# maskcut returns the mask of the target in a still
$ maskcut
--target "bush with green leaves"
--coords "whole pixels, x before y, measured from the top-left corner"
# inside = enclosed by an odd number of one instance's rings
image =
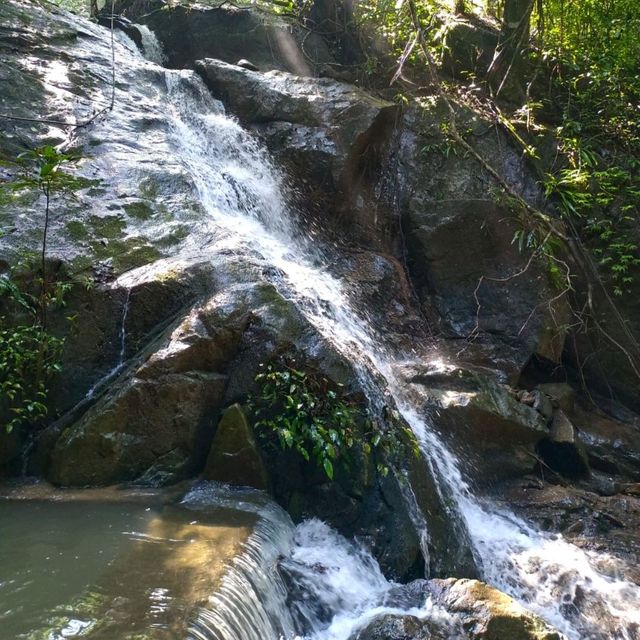
[[[19,286],[6,274],[0,278],[0,308],[4,312],[0,316],[0,416],[5,419],[4,427],[7,432],[11,432],[14,428],[33,425],[47,415],[47,400],[49,384],[53,375],[60,371],[60,359],[64,341],[54,336],[44,329],[40,323],[38,315],[37,300],[22,292]]]
[[[47,309],[57,294],[50,290],[46,268],[48,236],[52,213],[52,205],[54,197],[73,198],[78,191],[96,183],[73,173],[67,169],[80,161],[80,156],[62,152],[52,146],[48,145],[21,153],[15,160],[2,163],[14,172],[13,178],[3,185],[4,190],[9,192],[34,191],[40,192],[44,198],[42,237],[40,248],[40,298],[38,308],[41,326],[46,329],[47,321]]]
[[[302,371],[296,368],[294,361],[281,359],[260,366],[260,372],[255,378],[260,390],[249,398],[248,407],[255,421],[254,426],[261,437],[275,436],[282,450],[295,450],[307,461],[313,460],[326,474],[329,479],[334,478],[334,465],[338,462],[349,467],[358,448],[368,455],[378,448],[383,454],[398,446],[388,435],[382,432],[368,416],[366,409],[349,398],[342,387],[317,372]],[[388,467],[380,462],[377,470],[383,475],[387,475]]]
[[[47,413],[46,401],[51,377],[60,370],[60,360],[64,341],[49,332],[47,326],[48,309],[52,306],[63,306],[65,295],[71,287],[71,283],[54,281],[49,275],[46,268],[48,237],[54,199],[74,197],[77,191],[94,183],[67,170],[81,160],[79,156],[62,152],[50,145],[26,151],[15,159],[1,162],[9,177],[1,186],[3,200],[10,203],[12,196],[27,191],[39,192],[44,199],[42,214],[42,237],[38,251],[39,273],[33,264],[19,265],[26,272],[36,269],[35,282],[26,282],[21,286],[9,272],[0,276],[0,405],[0,416],[5,417],[5,430],[12,431],[15,427],[37,424]],[[36,285],[38,291],[32,291],[31,283]]]

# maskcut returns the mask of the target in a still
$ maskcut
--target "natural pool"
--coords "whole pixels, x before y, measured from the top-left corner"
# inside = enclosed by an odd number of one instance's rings
[[[23,487],[6,492],[0,501],[0,635],[3,640],[55,640],[78,637],[96,639],[158,639],[183,637],[199,606],[205,603],[232,557],[238,553],[255,523],[255,514],[218,504],[201,507],[178,502],[174,495],[158,492],[103,490],[64,492],[38,487]]]

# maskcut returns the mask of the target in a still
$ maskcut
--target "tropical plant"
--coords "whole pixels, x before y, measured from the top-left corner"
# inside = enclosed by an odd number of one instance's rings
[[[281,358],[276,361],[260,365],[260,371],[255,379],[259,386],[259,391],[249,399],[248,406],[255,420],[255,427],[263,437],[275,436],[281,450],[295,449],[306,461],[313,460],[325,473],[330,480],[334,478],[334,467],[337,462],[350,467],[356,448],[369,455],[376,449],[388,449],[392,446],[391,439],[378,428],[361,405],[348,398],[342,386],[333,382],[318,372],[302,371],[296,368],[294,361]],[[388,467],[381,462],[377,469],[384,475],[388,474]]]
[[[46,330],[47,322],[47,309],[57,293],[52,293],[46,269],[48,235],[51,219],[51,207],[54,196],[65,198],[73,197],[78,190],[88,187],[95,182],[69,172],[67,168],[80,161],[80,156],[61,152],[52,146],[45,146],[24,152],[11,163],[4,163],[18,169],[14,179],[6,183],[5,188],[15,192],[26,190],[36,190],[44,196],[42,238],[40,248],[40,291],[39,310],[41,327]]]
[[[73,197],[77,191],[94,183],[67,171],[69,167],[79,161],[79,156],[63,153],[50,145],[21,153],[15,160],[1,163],[9,169],[10,179],[2,184],[3,197],[7,198],[24,191],[36,191],[44,197],[42,238],[39,249],[39,276],[36,280],[37,292],[33,291],[27,278],[16,279],[11,271],[0,276],[0,389],[2,393],[0,400],[0,416],[6,416],[5,427],[8,432],[16,427],[35,424],[47,414],[46,402],[52,376],[60,370],[60,361],[64,341],[50,333],[47,326],[48,311],[51,305],[64,305],[65,295],[71,287],[71,283],[54,281],[50,278],[46,268],[48,238],[53,200],[56,196],[64,198]],[[29,266],[22,265],[28,272]]]
[[[5,431],[10,432],[16,427],[34,424],[47,415],[47,406],[48,386],[53,375],[60,371],[60,358],[64,341],[49,333],[40,324],[38,310],[38,301],[23,292],[14,280],[4,274],[0,279],[0,303],[3,313],[0,318],[0,416],[5,417]]]

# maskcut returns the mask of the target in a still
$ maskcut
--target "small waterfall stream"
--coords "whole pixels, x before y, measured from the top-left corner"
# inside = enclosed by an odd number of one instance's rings
[[[556,626],[572,640],[635,639],[640,623],[640,590],[598,568],[604,558],[581,550],[558,537],[544,534],[513,515],[475,497],[464,479],[459,463],[427,421],[412,408],[411,391],[396,372],[409,357],[386,346],[384,336],[373,333],[366,321],[351,305],[346,286],[330,274],[327,257],[297,230],[288,207],[285,183],[264,149],[213,99],[200,79],[189,71],[165,70],[171,117],[170,144],[191,178],[215,238],[229,250],[249,255],[265,265],[282,294],[293,300],[318,331],[355,364],[365,390],[374,404],[388,392],[417,437],[425,460],[437,479],[441,493],[454,499],[452,513],[467,529],[485,580],[510,594]],[[368,553],[343,539],[315,520],[301,525],[294,531],[284,515],[269,515],[265,529],[258,529],[243,559],[231,568],[226,582],[194,624],[192,634],[196,640],[274,640],[294,637],[295,621],[304,621],[305,633],[314,640],[345,640],[362,621],[381,611],[381,597],[392,588]],[[285,605],[287,594],[279,572],[268,569],[279,562],[304,598]],[[145,49],[157,61],[163,59],[145,32]],[[414,614],[439,615],[425,604]]]

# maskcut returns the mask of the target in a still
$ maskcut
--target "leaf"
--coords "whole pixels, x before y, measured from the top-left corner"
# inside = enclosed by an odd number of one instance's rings
[[[326,457],[323,461],[323,467],[326,474],[330,480],[333,480],[334,475],[334,471],[332,462],[327,458]]]

